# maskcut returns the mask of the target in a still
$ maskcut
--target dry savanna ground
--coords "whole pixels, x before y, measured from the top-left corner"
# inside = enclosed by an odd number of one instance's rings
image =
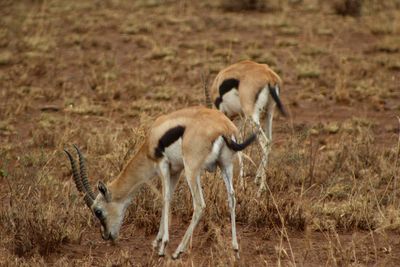
[[[353,5],[335,6],[332,1],[312,0],[258,1],[240,0],[224,1],[150,0],[63,1],[59,0],[2,0],[0,7],[0,265],[5,266],[189,266],[333,266],[398,265],[400,261],[400,186],[399,178],[400,54],[400,2],[396,0],[347,1]],[[276,114],[274,122],[274,138],[267,175],[268,189],[259,196],[254,181],[254,166],[247,161],[244,187],[236,180],[238,234],[241,254],[238,260],[230,247],[230,225],[224,184],[219,174],[207,174],[202,179],[207,207],[205,214],[196,230],[189,251],[176,261],[172,261],[169,256],[158,258],[151,248],[151,240],[155,237],[161,213],[160,182],[155,179],[139,191],[127,212],[119,242],[112,246],[101,239],[98,224],[84,205],[72,182],[70,168],[62,149],[76,143],[86,155],[91,183],[114,178],[142,141],[148,127],[158,115],[183,107],[205,103],[200,73],[209,69],[212,78],[222,68],[244,58],[269,64],[283,78],[282,98],[291,116],[287,120]],[[171,233],[168,254],[175,249],[191,219],[192,204],[186,183],[181,179],[173,200]],[[245,151],[257,161],[258,148],[253,146]]]

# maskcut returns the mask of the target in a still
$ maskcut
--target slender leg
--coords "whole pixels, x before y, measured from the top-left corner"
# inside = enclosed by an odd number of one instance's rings
[[[164,226],[163,227],[164,217],[164,207],[163,205],[161,219],[160,221],[158,233],[155,239],[153,240],[152,245],[155,250],[158,247],[159,243],[162,239]],[[164,203],[163,204],[164,206]]]
[[[271,141],[272,141],[272,130],[273,112],[274,111],[273,107],[271,108],[269,108],[267,112],[267,116],[264,130],[268,139]]]
[[[260,174],[261,180],[259,189],[258,194],[262,193],[266,188],[266,177],[265,170],[267,167],[269,154],[271,150],[272,136],[272,129],[273,113],[275,105],[270,103],[268,106],[267,115],[264,131],[264,132],[261,133],[264,134],[265,138],[261,138],[259,141],[261,146],[263,150],[263,155],[262,162],[259,167],[257,174],[258,174],[260,170]],[[262,168],[262,170],[259,169]]]
[[[261,102],[255,104],[263,105],[263,108],[267,107],[267,117],[265,126],[264,130],[260,125],[260,113],[263,109],[255,109],[251,117],[254,125],[258,131],[259,135],[258,141],[262,151],[262,156],[261,163],[258,168],[255,179],[256,183],[260,182],[259,190],[259,194],[266,189],[266,173],[265,171],[267,167],[272,135],[272,126],[273,110],[275,105],[274,101],[267,96],[265,104]],[[279,94],[279,88],[276,88],[276,89]]]
[[[233,168],[232,163],[230,163],[226,166],[222,166],[221,171],[222,169],[222,175],[226,186],[228,197],[228,202],[230,210],[231,217],[232,233],[232,246],[235,251],[239,251],[239,248],[237,240],[236,228],[235,209],[236,203],[235,194],[233,186]]]
[[[169,239],[169,216],[170,204],[174,190],[179,179],[180,172],[175,173],[171,175],[168,161],[162,161],[160,164],[160,169],[162,177],[163,185],[163,207],[159,231],[156,238],[153,242],[153,247],[157,247],[159,242],[161,241],[160,247],[158,252],[159,256],[164,256],[165,252],[165,248],[168,243]]]
[[[240,185],[243,189],[244,185],[244,168],[242,152],[240,151],[238,152],[237,153],[239,168],[239,173]]]
[[[189,169],[185,167],[185,174],[192,196],[194,210],[191,222],[187,230],[186,231],[184,236],[178,247],[172,256],[174,260],[177,259],[181,253],[185,251],[188,243],[192,235],[194,230],[198,223],[202,215],[205,208],[205,204],[200,183],[200,177],[199,173],[192,173]]]
[[[265,172],[268,162],[269,146],[270,145],[260,138],[259,140],[259,144],[262,150],[262,154],[263,154],[261,162],[259,165],[257,172],[255,181],[258,183],[259,181],[260,183],[259,190],[259,194],[265,190],[266,188],[266,172]]]
[[[258,131],[259,138],[257,139],[262,151],[262,159],[260,164],[257,170],[255,181],[256,183],[260,182],[259,190],[259,194],[265,190],[266,188],[266,175],[265,170],[267,166],[270,146],[270,140],[263,130],[257,122],[253,122],[255,123],[255,127],[257,127]]]
[[[238,152],[237,153],[239,168],[239,174],[240,184],[243,189],[244,185],[244,168],[242,152],[240,151]],[[241,133],[241,131],[239,131],[239,135],[240,139],[243,139]],[[235,142],[237,141],[235,137],[233,135],[232,138]]]

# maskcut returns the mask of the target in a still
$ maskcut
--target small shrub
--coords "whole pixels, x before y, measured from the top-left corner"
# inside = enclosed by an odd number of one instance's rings
[[[333,3],[333,7],[336,13],[343,16],[357,16],[361,15],[361,11],[363,2],[363,0],[338,0],[334,2]]]
[[[7,51],[5,52],[1,52],[0,55],[0,66],[3,65],[8,65],[12,63],[12,61],[13,57],[11,52]]]
[[[247,10],[262,11],[266,9],[267,8],[267,4],[265,0],[222,0],[221,5],[222,8],[227,11],[238,11]]]
[[[38,254],[44,257],[57,250],[61,244],[68,241],[67,223],[68,224],[67,216],[61,217],[54,213],[55,209],[52,207],[47,207],[46,204],[41,204],[37,199],[28,201],[19,196],[15,201],[15,205],[5,210],[0,213],[0,222],[5,228],[0,227],[3,233],[13,237],[11,241],[4,241],[12,253],[20,257],[31,257]]]

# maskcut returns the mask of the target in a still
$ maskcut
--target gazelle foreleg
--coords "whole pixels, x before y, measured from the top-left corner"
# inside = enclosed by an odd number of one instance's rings
[[[192,235],[194,230],[198,223],[204,211],[206,205],[204,200],[201,186],[200,181],[200,175],[199,171],[192,171],[185,167],[185,174],[190,190],[192,196],[193,204],[194,209],[192,219],[188,228],[186,231],[184,236],[178,247],[172,256],[174,260],[177,259],[181,253],[185,251],[187,247],[189,241]]]
[[[163,191],[163,206],[161,219],[159,229],[157,236],[153,242],[153,247],[156,248],[160,242],[161,242],[158,254],[160,256],[165,256],[165,248],[168,243],[169,239],[169,218],[170,204],[172,197],[174,191],[180,176],[180,171],[172,174],[170,168],[168,160],[162,160],[159,165],[161,175]]]

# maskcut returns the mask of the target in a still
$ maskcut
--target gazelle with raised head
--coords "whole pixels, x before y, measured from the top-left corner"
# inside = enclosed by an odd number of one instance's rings
[[[217,166],[221,169],[222,176],[228,193],[228,199],[231,215],[233,249],[237,251],[239,248],[236,235],[235,212],[235,195],[233,185],[233,166],[232,162],[235,152],[240,151],[247,147],[255,138],[254,134],[240,144],[235,141],[238,131],[235,125],[221,112],[203,107],[194,107],[176,111],[158,118],[150,128],[142,146],[127,164],[118,176],[107,185],[102,182],[98,183],[99,194],[95,196],[89,184],[83,155],[75,145],[79,157],[80,173],[74,159],[69,152],[65,150],[70,160],[73,177],[78,190],[84,194],[84,200],[93,213],[100,220],[102,237],[106,240],[116,240],[127,208],[137,188],[156,175],[161,176],[163,195],[163,206],[161,220],[158,233],[153,243],[154,248],[159,247],[158,254],[162,257],[165,253],[165,248],[169,240],[169,214],[171,198],[183,168],[192,197],[194,210],[192,219],[181,242],[172,256],[176,259],[186,248],[194,230],[202,215],[205,205],[201,185],[201,175],[204,170],[215,171]]]
[[[260,180],[260,191],[265,190],[266,180],[266,175],[265,170],[267,166],[269,152],[272,139],[272,124],[274,108],[277,106],[282,115],[287,116],[286,111],[279,97],[280,91],[282,87],[282,81],[278,75],[266,64],[261,64],[247,60],[229,66],[218,73],[212,84],[210,97],[207,87],[205,87],[207,105],[210,109],[213,105],[233,120],[234,117],[244,115],[245,120],[249,118],[255,125],[261,136],[258,140],[262,150],[263,156],[262,161],[258,168],[256,176],[256,181]],[[266,118],[265,122],[261,126],[260,119],[265,112]],[[241,167],[241,177],[242,175],[242,165]],[[241,165],[241,159],[238,160]]]

